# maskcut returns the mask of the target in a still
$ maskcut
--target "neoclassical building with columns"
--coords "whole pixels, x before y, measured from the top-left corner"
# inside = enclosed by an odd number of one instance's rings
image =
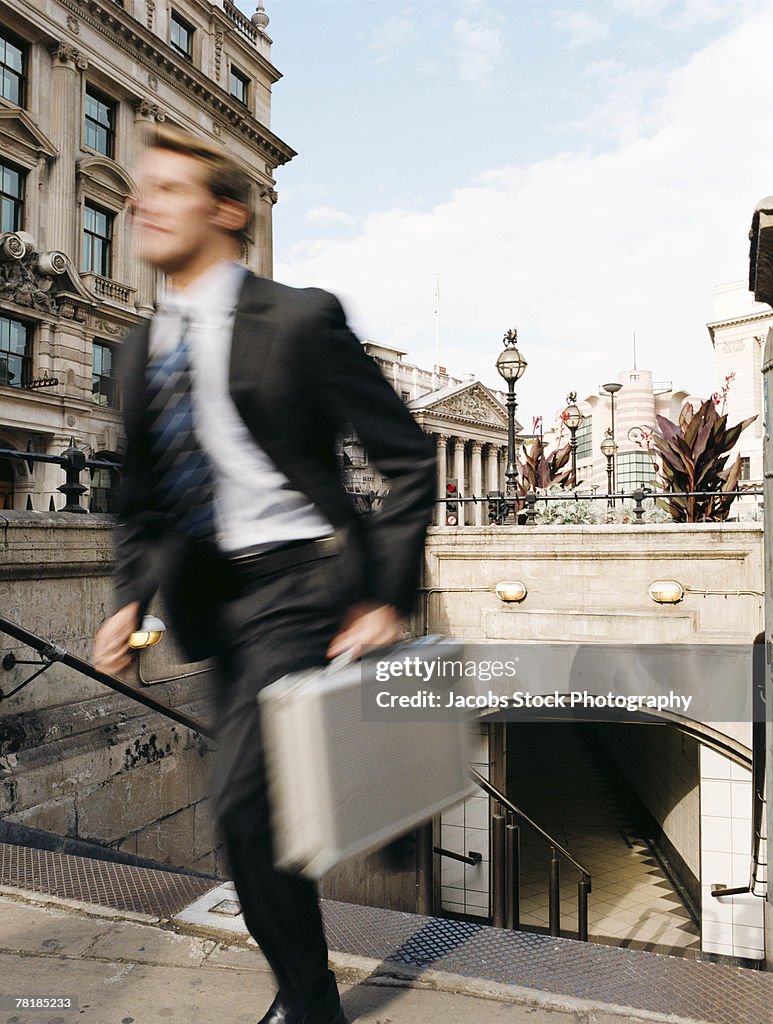
[[[125,331],[152,311],[159,283],[153,270],[137,260],[131,249],[125,201],[134,188],[132,177],[149,128],[161,121],[188,129],[230,150],[252,179],[253,234],[243,252],[244,262],[259,274],[272,275],[272,213],[276,197],[274,171],[296,154],[270,130],[271,89],[281,76],[272,63],[268,19],[261,0],[251,21],[227,0],[46,0],[0,0],[0,448],[59,455],[73,441],[87,455],[120,456],[123,442],[119,399],[113,364]],[[0,508],[45,510],[64,504],[56,489],[64,480],[59,466],[0,458]],[[92,511],[108,510],[111,480],[106,470],[94,470],[87,499]]]
[[[445,496],[447,483],[455,480],[460,497],[482,499],[476,502],[461,502],[459,510],[459,525],[484,525],[488,523],[486,496],[489,491],[504,491],[507,456],[507,413],[500,394],[490,390],[470,375],[460,379],[450,376],[442,365],[426,370],[404,361],[405,350],[366,340],[363,345],[408,407],[423,430],[435,439],[437,447],[438,498]],[[355,437],[344,438],[343,451],[348,487],[357,494],[377,496],[387,485]],[[435,515],[435,525],[446,525],[445,504],[437,503]],[[516,422],[516,438],[522,428]]]

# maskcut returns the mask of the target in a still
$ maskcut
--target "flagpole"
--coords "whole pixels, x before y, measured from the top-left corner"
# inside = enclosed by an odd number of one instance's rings
[[[436,351],[435,366],[435,372],[436,378],[439,377],[440,368],[439,353],[439,312],[440,298],[439,283],[440,275],[436,273],[435,296],[435,347]]]

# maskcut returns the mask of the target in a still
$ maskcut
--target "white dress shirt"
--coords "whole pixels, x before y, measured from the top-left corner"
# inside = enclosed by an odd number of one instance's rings
[[[196,433],[211,462],[214,474],[216,539],[219,548],[229,555],[245,549],[266,550],[289,542],[328,536],[334,532],[331,524],[304,494],[294,489],[286,477],[255,442],[232,401],[228,385],[232,332],[236,305],[247,268],[231,261],[218,262],[182,291],[167,290],[161,306],[152,323],[150,338],[151,358],[173,344],[179,336],[182,316],[187,319]]]

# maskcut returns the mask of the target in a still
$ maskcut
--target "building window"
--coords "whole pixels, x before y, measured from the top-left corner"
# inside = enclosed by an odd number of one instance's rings
[[[248,89],[250,80],[231,64],[230,70],[229,89],[230,95],[237,99],[241,103],[246,105],[248,101]]]
[[[82,273],[92,272],[104,277],[109,277],[111,270],[111,258],[113,215],[87,202],[84,206]]]
[[[0,96],[13,103],[23,107],[25,99],[26,69],[26,48],[23,43],[4,30],[0,28]]]
[[[118,470],[107,467],[95,467],[90,470],[90,485],[88,501],[90,513],[115,513],[116,496],[119,479]],[[116,453],[107,451],[100,451],[96,453],[95,459],[109,462],[118,463],[120,460]]]
[[[617,454],[617,482],[619,490],[629,493],[638,487],[650,487],[657,479],[651,456],[645,452],[623,452]]]
[[[401,390],[400,395],[401,399],[404,403],[408,403],[411,399],[410,398],[410,392],[405,390]]]
[[[191,62],[193,53],[193,39],[194,29],[177,14],[173,11],[171,14],[170,35],[170,46],[175,50]]]
[[[749,481],[751,478],[751,458],[742,456],[740,460],[740,472],[739,481]]]
[[[119,408],[118,382],[114,374],[114,361],[112,348],[102,343],[94,342],[92,352],[92,395],[95,403],[112,408]]]
[[[27,324],[5,316],[0,316],[0,385],[21,388],[31,379],[31,330]]]
[[[114,154],[115,114],[116,106],[113,102],[88,86],[86,90],[85,101],[85,144],[92,149],[104,155],[112,158]]]
[[[575,434],[577,443],[576,456],[578,460],[593,458],[592,443],[592,415],[585,415]]]
[[[0,231],[5,232],[14,232],[22,229],[22,224],[24,173],[11,165],[0,162]]]

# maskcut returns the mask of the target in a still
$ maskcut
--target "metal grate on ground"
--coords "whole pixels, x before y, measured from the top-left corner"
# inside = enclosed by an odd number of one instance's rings
[[[719,1024],[770,1024],[773,1001],[773,976],[744,968],[686,960],[679,957],[520,932],[508,931],[481,925],[324,901],[323,910],[330,948],[392,962],[433,969],[588,1000]]]
[[[0,883],[28,890],[132,912],[148,913],[155,916],[172,917],[195,899],[219,884],[217,880],[79,857],[14,845],[0,843]]]
[[[323,900],[322,907],[330,950],[366,957],[383,963],[438,970],[472,978],[525,987],[536,991],[696,1020],[710,1024],[770,1024],[773,1001],[773,974],[642,951],[497,929],[488,926]],[[10,845],[0,843],[0,884],[172,919],[195,901],[218,903],[222,895],[213,890],[225,887],[215,880]],[[218,927],[215,913],[211,926]]]

